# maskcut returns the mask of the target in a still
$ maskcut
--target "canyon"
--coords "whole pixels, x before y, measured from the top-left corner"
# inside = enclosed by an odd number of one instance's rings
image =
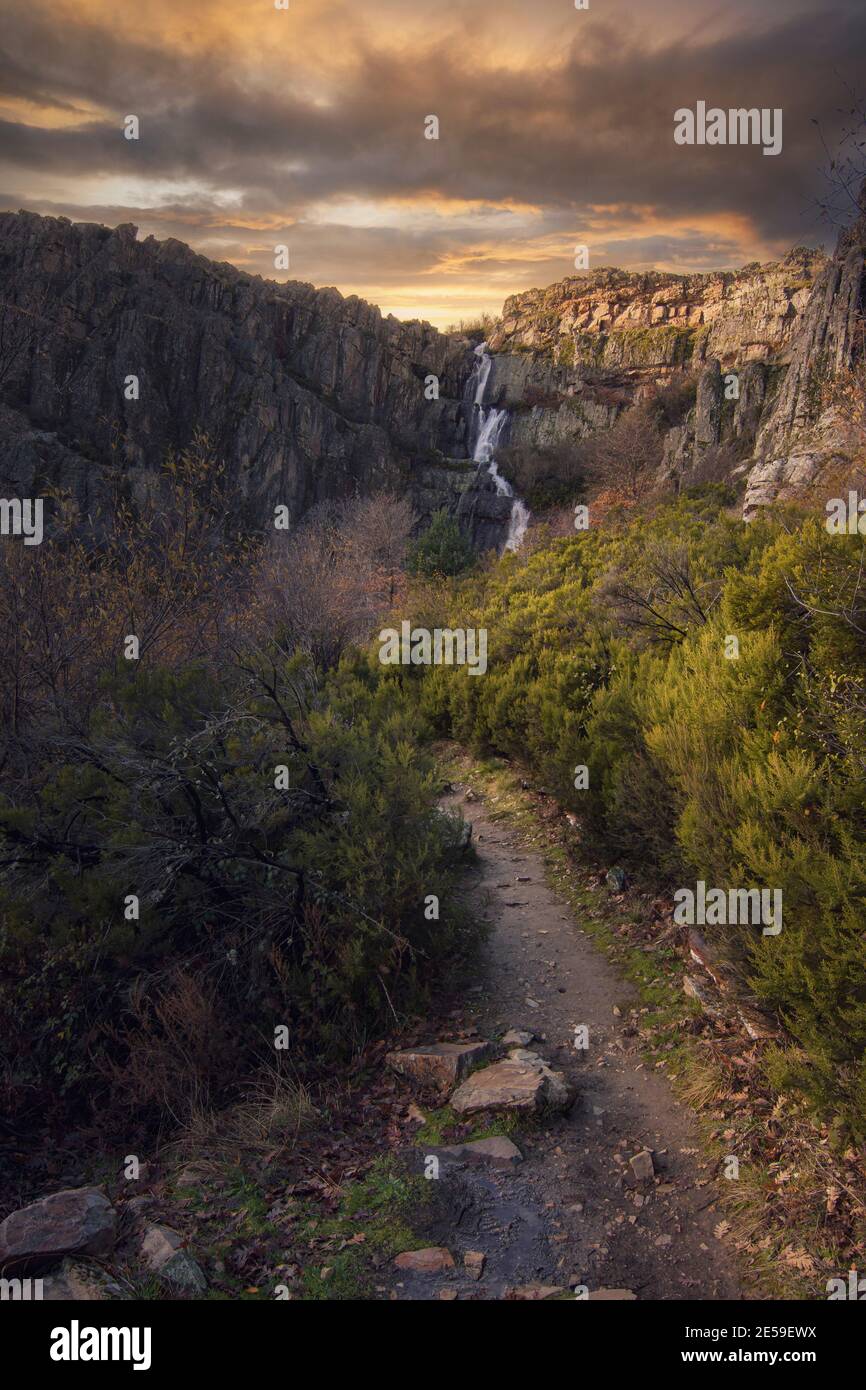
[[[320,501],[387,490],[410,494],[421,524],[443,506],[455,514],[477,549],[517,547],[530,518],[495,464],[497,449],[566,446],[608,426],[647,391],[682,379],[693,383],[693,401],[666,433],[663,472],[678,487],[708,450],[729,446],[747,517],[779,497],[798,495],[812,486],[824,467],[849,464],[843,429],[822,388],[860,361],[866,216],[842,233],[833,256],[798,247],[777,262],[697,275],[600,269],[506,299],[501,316],[485,331],[443,333],[420,321],[402,322],[357,298],[296,282],[276,283],[206,259],[177,240],[140,239],[134,225],[110,228],[22,212],[0,214],[0,493],[21,497],[66,492],[83,514],[96,512],[117,480],[139,498],[165,460],[203,434],[237,492],[244,525],[268,526],[279,505],[295,523]],[[137,399],[127,399],[129,378],[137,378]]]

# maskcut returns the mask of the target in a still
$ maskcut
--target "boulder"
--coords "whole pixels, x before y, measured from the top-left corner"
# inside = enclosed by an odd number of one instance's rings
[[[573,1103],[574,1092],[561,1073],[552,1071],[538,1054],[518,1050],[508,1058],[476,1072],[464,1081],[451,1098],[451,1106],[457,1114],[464,1114],[500,1110],[523,1112],[535,1112],[547,1109],[566,1109]]]
[[[49,1269],[65,1255],[105,1255],[113,1248],[117,1230],[117,1213],[101,1189],[91,1188],[67,1189],[50,1195],[8,1216],[0,1227],[0,1274],[11,1277],[40,1272]]]
[[[472,1043],[438,1043],[387,1053],[386,1062],[391,1069],[425,1087],[433,1087],[441,1091],[448,1090],[460,1080],[472,1066],[488,1059],[493,1053],[492,1044],[481,1041]]]

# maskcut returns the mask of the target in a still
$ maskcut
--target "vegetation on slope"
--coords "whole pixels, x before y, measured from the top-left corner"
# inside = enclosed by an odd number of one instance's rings
[[[537,547],[532,554],[500,562],[452,588],[450,624],[488,629],[489,668],[483,680],[444,666],[427,671],[419,685],[420,706],[437,729],[484,751],[524,758],[565,806],[582,815],[601,845],[644,875],[664,877],[671,885],[781,888],[785,923],[779,936],[763,936],[760,927],[707,927],[744,970],[758,994],[784,1018],[794,1042],[773,1056],[776,1081],[794,1088],[847,1135],[866,1138],[866,764],[862,747],[866,694],[866,602],[863,538],[832,535],[816,519],[764,517],[747,526],[731,515],[721,488],[705,488],[631,519]],[[577,789],[575,770],[588,768],[588,788]]]

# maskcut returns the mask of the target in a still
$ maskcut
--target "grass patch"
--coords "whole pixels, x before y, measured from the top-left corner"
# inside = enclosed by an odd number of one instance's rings
[[[302,1276],[302,1297],[307,1300],[337,1301],[369,1298],[373,1295],[377,1269],[403,1251],[423,1248],[426,1242],[415,1234],[414,1224],[430,1200],[430,1184],[423,1178],[405,1173],[393,1155],[382,1155],[362,1179],[347,1187],[334,1216],[321,1219],[312,1209],[300,1236],[315,1241],[321,1256],[321,1264],[306,1266]]]

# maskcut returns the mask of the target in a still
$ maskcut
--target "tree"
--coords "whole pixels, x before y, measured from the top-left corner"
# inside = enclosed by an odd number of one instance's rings
[[[654,488],[662,460],[662,442],[655,412],[648,403],[640,403],[622,414],[611,428],[592,437],[589,450],[589,475],[596,484],[620,494],[631,503],[638,502]]]
[[[472,564],[474,557],[472,546],[461,531],[456,520],[443,508],[434,514],[429,527],[410,549],[408,565],[411,572],[428,578],[437,575],[449,577],[461,573]]]

